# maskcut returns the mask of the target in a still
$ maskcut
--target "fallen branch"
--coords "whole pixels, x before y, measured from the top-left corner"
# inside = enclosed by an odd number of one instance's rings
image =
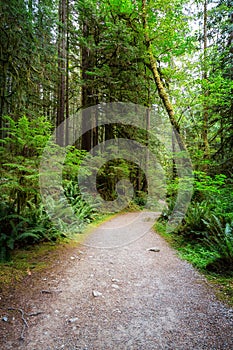
[[[62,293],[62,290],[41,290],[41,293],[44,294],[49,294],[58,293]]]
[[[42,311],[38,311],[38,312],[27,314],[29,316],[37,316],[43,313]]]
[[[23,322],[23,326],[20,337],[21,340],[24,340],[24,333],[27,326],[28,329],[28,324],[26,319],[24,317],[25,314],[23,310],[19,308],[8,308],[9,311],[13,310],[18,311],[21,313],[21,318]]]
[[[46,290],[41,290],[41,293],[44,294],[52,294],[52,291]]]
[[[43,312],[39,311],[34,313],[27,314],[29,313],[25,313],[23,309],[19,308],[13,308],[11,307],[7,309],[10,311],[17,311],[21,313],[21,318],[23,322],[23,326],[20,337],[20,340],[24,340],[24,335],[25,329],[29,327],[28,324],[28,323],[24,316],[25,316],[25,315],[30,317],[31,316],[36,316],[42,313]]]

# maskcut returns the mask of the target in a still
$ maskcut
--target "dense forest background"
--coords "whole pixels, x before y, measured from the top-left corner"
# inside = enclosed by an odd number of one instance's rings
[[[186,245],[187,254],[191,251],[193,262],[200,267],[216,271],[232,271],[233,261],[233,46],[233,2],[225,0],[208,1],[158,0],[154,1],[112,0],[101,1],[45,0],[0,0],[0,107],[1,157],[3,161],[1,171],[0,261],[9,259],[11,251],[17,247],[45,240],[53,240],[69,234],[69,226],[60,219],[58,227],[53,226],[41,200],[39,181],[39,167],[44,147],[57,126],[62,125],[56,132],[57,146],[68,148],[63,171],[64,192],[75,212],[77,220],[73,225],[81,231],[84,225],[98,216],[98,210],[84,201],[77,183],[77,173],[86,153],[99,144],[114,138],[134,139],[147,145],[148,133],[114,123],[95,127],[97,115],[93,114],[90,122],[83,112],[80,130],[86,130],[88,122],[93,126],[70,146],[69,122],[71,117],[88,107],[111,102],[128,102],[146,107],[148,111],[155,110],[162,116],[167,116],[179,137],[181,149],[189,152],[193,167],[194,181],[194,191],[192,200],[185,217],[175,231],[179,241]],[[115,199],[116,178],[128,177],[133,184],[135,194],[133,205],[143,209],[147,195],[145,179],[137,166],[121,159],[107,164],[99,173],[99,192],[109,201]],[[179,178],[175,167],[164,164],[168,180],[166,206],[159,221],[164,224],[173,210],[176,197]]]

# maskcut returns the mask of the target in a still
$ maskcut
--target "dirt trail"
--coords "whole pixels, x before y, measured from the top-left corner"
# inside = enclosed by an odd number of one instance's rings
[[[29,327],[25,329],[25,340],[19,340],[23,322],[20,311],[7,311],[8,322],[0,321],[1,331],[0,349],[39,350],[122,350],[143,350],[172,349],[194,350],[205,349],[214,350],[233,349],[233,311],[217,301],[206,280],[187,263],[180,260],[163,239],[150,230],[154,217],[154,213],[129,213],[118,216],[102,225],[91,234],[86,241],[86,245],[80,247],[63,261],[58,261],[59,267],[54,274],[43,275],[34,282],[31,278],[27,289],[22,287],[22,294],[11,306],[22,309],[29,313],[43,312],[35,316],[24,315]],[[146,250],[152,247],[160,248],[157,252]]]

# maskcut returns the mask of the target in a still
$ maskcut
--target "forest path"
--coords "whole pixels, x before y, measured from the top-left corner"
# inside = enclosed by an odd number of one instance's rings
[[[19,311],[8,311],[9,325],[1,320],[1,332],[0,349],[39,350],[110,350],[143,350],[172,349],[196,350],[205,349],[214,350],[233,349],[233,310],[229,309],[217,300],[205,279],[186,262],[180,260],[164,240],[151,229],[156,213],[127,213],[116,217],[98,227],[87,238],[84,245],[76,249],[71,256],[63,257],[56,263],[60,266],[54,273],[46,275],[42,274],[35,282],[30,278],[27,286],[22,287],[22,295],[15,300],[13,307],[22,309],[30,313],[43,312],[34,316],[23,315],[28,324],[24,331],[25,340],[18,340],[24,322]],[[150,247],[156,247],[160,251],[149,251]]]

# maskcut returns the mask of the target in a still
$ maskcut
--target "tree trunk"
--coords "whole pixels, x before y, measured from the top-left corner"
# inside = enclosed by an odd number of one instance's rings
[[[62,123],[62,127],[57,128],[57,134],[56,133],[57,142],[60,146],[64,146],[65,140],[65,128],[64,124],[65,116],[65,101],[66,71],[66,33],[67,15],[67,11],[66,0],[60,0],[59,5],[59,23],[58,46],[58,93],[57,110],[57,114],[56,125],[57,127]]]
[[[83,129],[81,147],[84,150],[90,151],[92,147],[92,134],[91,130],[93,126],[90,113],[85,110],[87,108],[95,104],[93,100],[93,94],[92,87],[90,83],[90,77],[87,72],[92,69],[94,64],[93,59],[93,54],[92,50],[88,47],[86,43],[82,47],[81,53],[82,73],[82,106],[84,109],[82,113],[82,131]],[[87,41],[91,31],[90,26],[88,19],[84,19],[83,24],[83,36]]]
[[[81,61],[82,83],[82,108],[85,109],[92,106],[96,106],[98,103],[98,88],[95,82],[95,77],[88,72],[93,72],[95,67],[97,67],[97,51],[95,48],[98,44],[99,40],[98,36],[99,31],[95,25],[91,20],[91,16],[87,18],[84,11],[83,15],[81,22],[84,41],[81,48]],[[93,108],[92,112],[88,111],[88,114],[84,109],[82,117],[82,128],[83,132],[82,135],[81,148],[88,151],[97,145],[99,140],[99,136],[101,135],[101,131],[98,127],[98,115],[97,111]],[[85,132],[83,131],[88,130]]]
[[[180,129],[175,117],[174,109],[171,102],[170,101],[169,97],[157,67],[157,62],[152,50],[151,41],[149,37],[149,29],[147,21],[147,15],[146,0],[142,0],[142,17],[144,33],[145,42],[149,59],[149,65],[151,72],[152,72],[155,83],[158,90],[159,97],[160,97],[166,110],[170,120],[171,124],[178,135],[177,140],[178,143],[181,151],[185,151],[186,150],[186,146],[182,137],[180,133]]]
[[[67,15],[66,22],[66,94],[65,98],[66,104],[66,133],[65,144],[68,145],[69,143],[69,28],[69,0],[67,0],[66,3],[66,17]]]
[[[207,100],[206,102],[208,95],[209,95],[208,90],[205,86],[204,89],[204,93],[203,114],[203,122],[202,133],[203,143],[204,155],[204,159],[207,160],[209,159],[209,152],[208,133],[208,115],[209,117],[208,109]],[[207,69],[206,65],[207,63],[207,0],[205,0],[204,3],[204,7],[203,28],[204,47],[203,58],[204,60],[203,65],[203,83],[207,82]],[[208,167],[207,163],[205,164],[204,165],[204,170],[207,171]]]

